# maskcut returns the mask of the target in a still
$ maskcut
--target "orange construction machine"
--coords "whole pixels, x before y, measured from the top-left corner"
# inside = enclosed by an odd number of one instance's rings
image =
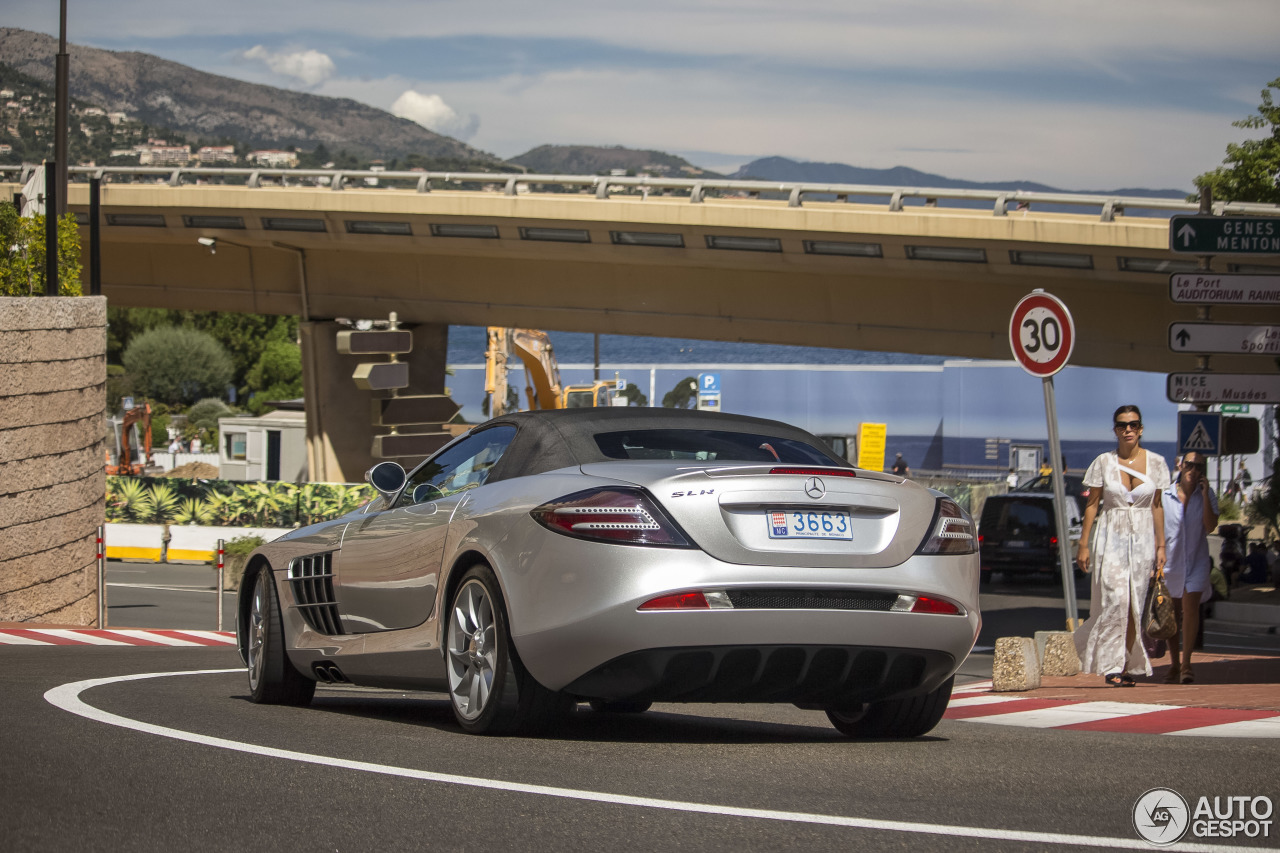
[[[111,418],[115,442],[115,460],[113,464],[111,449],[106,451],[106,474],[111,475],[142,476],[146,467],[153,465],[152,452],[151,412],[149,404],[145,402],[125,411],[120,419]],[[135,425],[139,440],[134,444],[131,440],[135,433]],[[138,461],[134,461],[135,454],[139,456]]]

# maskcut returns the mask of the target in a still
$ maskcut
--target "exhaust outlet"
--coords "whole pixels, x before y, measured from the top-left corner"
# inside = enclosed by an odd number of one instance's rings
[[[329,671],[328,667],[322,664],[317,664],[313,667],[313,671],[319,681],[326,683],[333,683],[333,679]]]

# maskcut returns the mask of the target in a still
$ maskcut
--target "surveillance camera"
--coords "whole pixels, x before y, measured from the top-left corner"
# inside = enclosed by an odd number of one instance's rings
[[[202,237],[197,241],[200,245],[208,247],[214,247],[217,241],[216,238]]]

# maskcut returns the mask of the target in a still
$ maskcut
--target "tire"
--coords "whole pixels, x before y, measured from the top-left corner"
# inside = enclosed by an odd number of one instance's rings
[[[616,701],[596,699],[592,699],[589,704],[593,711],[600,713],[627,714],[637,714],[645,712],[651,707],[652,703],[645,701]]]
[[[247,633],[247,654],[251,701],[261,704],[304,706],[312,701],[317,682],[299,673],[289,660],[286,652],[279,604],[270,570],[264,567],[257,573],[248,616]]]
[[[953,687],[954,675],[932,691],[922,695],[868,704],[860,712],[849,712],[832,709],[825,711],[833,726],[848,737],[862,739],[889,738],[912,738],[922,736],[933,729],[945,713]]]
[[[569,698],[543,687],[525,669],[512,643],[504,604],[496,577],[489,565],[477,564],[465,573],[450,603],[446,633],[446,665],[451,704],[458,724],[471,734],[528,734],[544,730],[569,709]]]

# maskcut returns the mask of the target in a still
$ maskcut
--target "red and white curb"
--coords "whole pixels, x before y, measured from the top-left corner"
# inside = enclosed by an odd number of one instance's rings
[[[87,645],[110,646],[157,646],[182,647],[235,646],[236,640],[235,633],[202,630],[80,629],[32,628],[28,629],[0,629],[0,644],[21,645]]]
[[[1242,738],[1280,738],[1280,713],[1274,710],[1206,708],[1123,702],[1047,699],[992,692],[990,681],[960,685],[954,690],[944,719],[968,722],[1061,730]]]

